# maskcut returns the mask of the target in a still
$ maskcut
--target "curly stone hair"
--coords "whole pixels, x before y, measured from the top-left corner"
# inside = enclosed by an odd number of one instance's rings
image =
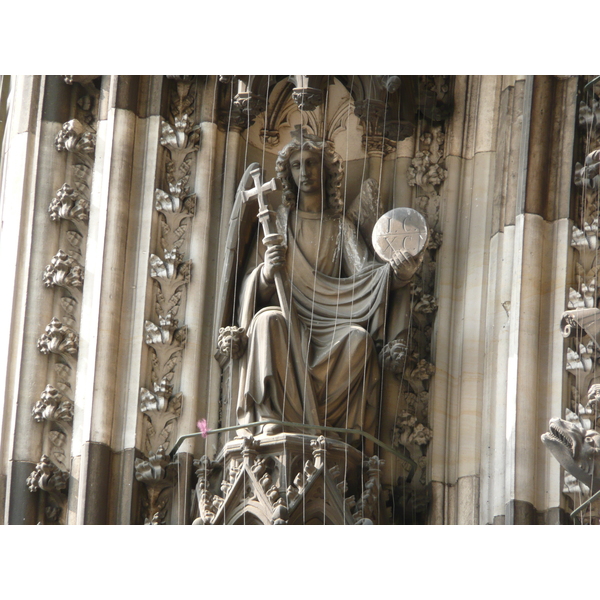
[[[295,208],[298,192],[297,187],[292,176],[289,162],[292,154],[299,150],[323,153],[323,164],[326,176],[325,181],[326,207],[340,213],[343,211],[344,202],[341,190],[341,183],[343,175],[342,159],[335,151],[332,143],[305,133],[301,136],[293,136],[292,141],[281,150],[276,161],[275,169],[278,178],[282,181],[283,188],[282,203],[290,208]]]

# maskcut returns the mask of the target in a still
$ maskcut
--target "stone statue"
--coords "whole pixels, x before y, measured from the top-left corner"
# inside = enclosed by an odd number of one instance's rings
[[[260,210],[260,222],[270,221],[272,235],[250,237],[246,224],[252,213],[242,208],[241,201],[259,195],[259,204],[263,202],[262,194],[275,188],[272,183],[261,185],[256,164],[253,173],[256,189],[244,192],[249,168],[240,186],[232,218],[228,243],[230,272],[233,264],[240,274],[236,279],[230,275],[225,296],[231,315],[237,323],[235,330],[247,334],[246,349],[239,359],[239,388],[237,392],[237,418],[240,425],[256,421],[273,419],[290,422],[361,429],[374,433],[380,384],[380,372],[376,343],[383,340],[387,296],[391,288],[406,285],[420,264],[423,254],[400,251],[385,257],[386,263],[374,258],[356,223],[345,215],[341,184],[343,175],[342,160],[330,143],[298,129],[289,144],[283,148],[276,161],[276,172],[283,188],[281,205],[274,211]],[[279,424],[265,424],[263,433],[275,434],[283,430]],[[231,340],[231,327],[223,327],[222,335]],[[238,257],[246,244],[246,261]]]

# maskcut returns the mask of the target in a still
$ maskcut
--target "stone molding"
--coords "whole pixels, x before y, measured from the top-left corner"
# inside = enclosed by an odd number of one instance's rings
[[[70,85],[81,83],[74,91],[77,96],[77,117],[65,122],[54,140],[55,151],[67,153],[68,179],[49,202],[48,217],[59,227],[62,246],[51,259],[42,275],[43,285],[59,297],[58,304],[61,308],[60,317],[54,316],[37,342],[37,349],[48,357],[53,377],[32,407],[32,419],[44,426],[43,455],[27,483],[31,492],[44,491],[47,495],[44,523],[65,524],[66,495],[63,491],[69,479],[76,370],[79,345],[79,329],[85,269],[85,249],[87,240],[93,165],[96,142],[97,100],[98,92],[93,82],[96,76],[85,78],[70,76],[65,81]]]
[[[197,196],[190,189],[193,164],[201,143],[201,133],[196,121],[195,93],[197,83],[194,77],[176,77],[171,85],[169,121],[162,121],[160,142],[166,152],[162,181],[165,189],[156,189],[154,193],[154,207],[159,216],[159,248],[149,259],[149,276],[153,282],[154,296],[153,310],[158,321],[145,320],[145,342],[149,349],[151,358],[151,386],[140,388],[140,410],[144,416],[144,451],[149,459],[136,461],[136,479],[144,484],[147,494],[145,523],[150,524],[165,524],[170,506],[170,497],[166,490],[172,487],[175,475],[166,476],[170,462],[167,452],[174,442],[174,434],[183,406],[183,392],[173,392],[180,375],[180,367],[187,335],[187,327],[178,323],[177,315],[185,312],[186,291],[191,278],[191,260],[184,261],[184,252],[189,242],[188,229],[194,216]]]

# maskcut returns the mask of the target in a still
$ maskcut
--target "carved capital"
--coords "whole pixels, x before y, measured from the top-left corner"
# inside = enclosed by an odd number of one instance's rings
[[[246,116],[250,120],[250,124],[253,124],[255,119],[266,109],[266,99],[262,96],[249,91],[238,92],[234,98],[233,103],[236,108],[238,108],[242,115]]]
[[[324,97],[322,90],[310,87],[302,87],[300,88],[294,88],[292,92],[292,98],[293,100],[301,111],[312,111],[323,103]]]

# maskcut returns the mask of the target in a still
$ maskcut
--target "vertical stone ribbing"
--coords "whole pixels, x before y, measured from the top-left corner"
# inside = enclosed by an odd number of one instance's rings
[[[135,115],[130,105],[121,108],[123,92],[131,89],[131,77],[103,77],[103,90],[104,106],[100,105],[100,115],[94,178],[98,177],[91,194],[90,226],[86,268],[87,274],[83,302],[75,413],[74,455],[81,454],[76,503],[76,523],[100,524],[107,522],[105,509],[93,511],[91,505],[106,505],[108,498],[108,461],[111,454],[105,449],[111,445],[112,427],[115,404],[122,302],[125,262],[123,249],[126,245],[128,221],[128,206],[131,182],[135,131]],[[103,445],[104,449],[96,451],[97,444]]]
[[[29,271],[32,258],[31,231],[36,213],[35,181],[38,170],[38,155],[41,150],[37,134],[41,117],[39,113],[44,95],[44,80],[40,77],[17,77],[13,82],[12,103],[2,148],[1,202],[0,254],[3,266],[3,301],[7,311],[0,327],[0,402],[2,409],[0,416],[0,440],[2,463],[1,471],[2,483],[6,483],[6,499],[3,523],[35,523],[37,518],[37,498],[29,493],[25,485],[28,473],[39,457],[41,434],[36,436],[27,399],[19,402],[28,392],[23,390],[20,374],[27,363],[25,355],[32,341],[35,350],[35,332],[25,338],[24,329],[28,319],[27,295],[32,276]],[[26,444],[29,434],[34,442],[31,451]],[[30,296],[29,303],[35,315],[34,300]],[[42,293],[37,293],[39,308]],[[33,252],[34,256],[43,252],[39,249]],[[39,285],[41,278],[41,272],[37,276]]]
[[[140,386],[148,377],[147,347],[144,342],[145,334],[144,324],[147,316],[146,306],[151,306],[154,289],[148,285],[148,259],[155,245],[152,235],[156,212],[154,205],[157,173],[160,173],[163,150],[160,144],[162,116],[166,97],[166,79],[162,76],[140,77],[138,111],[136,121],[131,190],[128,209],[129,213],[122,308],[130,317],[126,322],[122,322],[118,352],[117,391],[116,403],[120,408],[115,414],[111,447],[113,451],[111,470],[109,523],[122,524],[138,522],[140,485],[134,479],[134,461],[141,456],[142,438],[143,432],[139,426],[143,416],[140,411]]]

